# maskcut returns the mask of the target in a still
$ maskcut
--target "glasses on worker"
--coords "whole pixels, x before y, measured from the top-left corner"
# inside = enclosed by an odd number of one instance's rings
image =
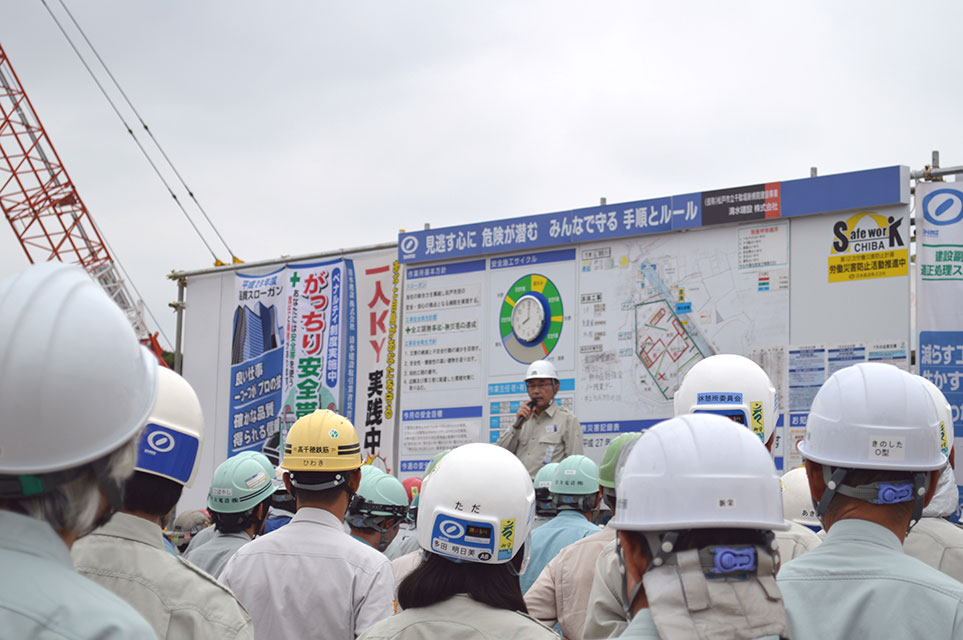
[[[555,384],[553,380],[545,379],[526,380],[526,385],[528,389],[538,388],[542,388],[551,387]]]

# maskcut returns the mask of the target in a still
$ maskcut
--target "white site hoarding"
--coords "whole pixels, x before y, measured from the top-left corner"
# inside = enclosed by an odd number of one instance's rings
[[[183,374],[199,394],[207,425],[197,479],[179,503],[184,508],[203,508],[214,468],[229,456],[244,450],[259,450],[269,435],[284,431],[298,417],[319,408],[329,408],[348,417],[356,425],[365,460],[394,472],[394,414],[396,410],[397,341],[400,270],[394,247],[196,274],[187,279]]]
[[[691,365],[714,353],[742,353],[763,365],[778,389],[780,409],[774,457],[782,469],[800,464],[794,443],[802,435],[813,392],[840,365],[875,359],[909,367],[908,170],[902,166],[847,174],[757,185],[403,234],[399,238],[399,258],[405,265],[399,462],[402,476],[419,475],[435,452],[470,441],[494,442],[527,397],[523,380],[526,364],[541,358],[554,362],[561,381],[558,401],[577,415],[583,427],[586,454],[599,461],[605,446],[618,433],[643,429],[673,414],[672,396]],[[533,328],[511,321],[515,304],[528,297],[536,320]],[[463,367],[444,365],[449,356]]]
[[[282,430],[298,412],[294,376],[299,358],[320,356],[293,353],[292,339],[304,340],[305,313],[292,314],[292,286],[304,286],[309,269],[327,269],[329,291],[338,269],[339,303],[327,299],[327,331],[319,376],[302,385],[308,404],[333,407],[351,418],[357,427],[366,459],[403,477],[419,475],[436,452],[468,442],[494,442],[527,397],[523,379],[527,364],[542,357],[553,362],[562,381],[557,401],[574,412],[582,424],[586,454],[597,460],[616,434],[643,429],[673,414],[672,397],[687,370],[713,353],[739,353],[756,360],[769,374],[778,392],[778,419],[773,457],[783,470],[801,464],[795,445],[802,436],[814,391],[837,369],[859,361],[883,361],[909,369],[911,351],[909,171],[900,166],[814,178],[769,183],[401,234],[396,248],[329,256],[309,261],[191,277],[187,290],[188,320],[184,341],[185,375],[199,391],[210,427],[198,483],[183,504],[199,505],[213,469],[235,443],[246,446],[233,432],[230,385],[275,369],[246,365],[240,378],[231,368],[233,323],[244,287],[273,286],[271,275],[284,276],[286,292],[266,291],[258,304],[278,306],[276,333],[282,337],[284,397],[272,407],[291,408],[287,415],[273,416]],[[954,211],[945,194],[937,205],[940,216]],[[929,285],[924,277],[918,286],[923,300]],[[953,260],[957,254],[942,253],[934,262]],[[293,266],[300,268],[298,284],[292,284]],[[257,389],[273,393],[273,381]]]

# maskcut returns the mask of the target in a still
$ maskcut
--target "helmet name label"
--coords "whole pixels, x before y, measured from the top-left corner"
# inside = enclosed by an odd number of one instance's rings
[[[495,551],[495,535],[493,523],[470,520],[438,513],[435,519],[431,539],[431,546],[434,551],[445,556],[472,560],[476,559],[482,560],[491,559]]]
[[[697,396],[697,404],[743,404],[743,394],[735,392],[712,392],[710,393],[699,393]]]
[[[869,439],[869,446],[868,457],[872,460],[880,460],[903,461],[905,458],[905,438],[901,437],[885,436],[871,436]]]

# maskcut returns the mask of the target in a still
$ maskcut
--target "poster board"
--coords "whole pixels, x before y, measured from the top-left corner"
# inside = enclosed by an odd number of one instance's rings
[[[909,365],[908,168],[891,167],[816,178],[762,184],[401,234],[398,257],[405,269],[400,442],[412,445],[399,451],[401,476],[418,475],[435,452],[467,442],[494,442],[527,397],[523,379],[527,364],[542,357],[554,363],[562,380],[557,400],[576,414],[583,427],[586,454],[598,461],[609,441],[618,433],[643,429],[673,414],[672,397],[683,376],[696,361],[715,353],[739,353],[758,361],[773,379],[781,402],[774,457],[779,468],[796,465],[794,442],[804,430],[809,394],[843,363],[876,359]],[[524,296],[539,298],[546,318],[541,335],[528,342],[510,323],[511,307]],[[443,374],[431,365],[449,348],[477,349],[458,373]],[[429,313],[411,298],[445,299],[444,310]],[[427,348],[426,360],[411,360],[416,351]],[[837,246],[846,233],[847,247]]]

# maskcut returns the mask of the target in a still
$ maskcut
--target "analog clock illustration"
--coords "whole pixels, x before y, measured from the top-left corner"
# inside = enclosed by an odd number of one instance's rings
[[[530,274],[518,279],[506,292],[500,314],[500,333],[503,344],[508,352],[515,360],[527,364],[547,356],[554,348],[560,338],[563,321],[563,306],[560,294],[556,286],[547,278],[539,274]]]
[[[511,328],[518,340],[523,343],[533,343],[541,334],[546,322],[546,315],[541,300],[531,294],[526,294],[517,301],[511,312]]]

